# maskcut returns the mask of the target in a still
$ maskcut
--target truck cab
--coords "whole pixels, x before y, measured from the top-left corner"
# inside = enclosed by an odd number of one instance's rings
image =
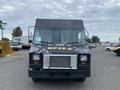
[[[64,19],[36,19],[35,29],[34,31],[33,44],[31,47],[29,54],[29,67],[28,71],[29,77],[31,77],[34,82],[38,82],[39,80],[46,79],[70,79],[79,81],[84,82],[86,79],[86,77],[90,77],[90,65],[91,57],[89,49],[86,41],[86,37],[85,28],[82,20]]]

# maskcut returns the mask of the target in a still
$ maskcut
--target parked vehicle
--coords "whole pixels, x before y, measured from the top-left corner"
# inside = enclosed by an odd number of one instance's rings
[[[85,31],[84,25],[82,20],[76,20],[58,19],[38,19],[36,20],[34,36],[33,45],[30,50],[29,55],[29,67],[28,71],[29,73],[29,77],[31,77],[34,82],[37,82],[42,79],[68,79],[77,80],[83,82],[85,81],[87,77],[90,77],[90,71],[91,73],[90,67],[91,55],[89,49],[87,45]]]
[[[22,44],[18,42],[12,42],[10,47],[15,51],[21,50],[22,48]]]
[[[111,51],[112,50],[112,46],[106,46],[105,49],[107,51]]]
[[[117,45],[112,48],[113,52],[115,52],[119,57],[120,55],[120,44],[118,45]]]
[[[89,49],[94,48],[96,48],[96,45],[94,44],[89,44]]]
[[[113,51],[113,47],[115,47],[119,45],[118,43],[112,43],[109,45],[105,46],[105,50],[108,51]]]
[[[31,45],[32,44],[28,42],[31,40],[32,42],[32,38],[28,38],[28,36],[22,36],[20,37],[13,37],[13,38],[12,42],[21,43],[23,49],[29,49]]]

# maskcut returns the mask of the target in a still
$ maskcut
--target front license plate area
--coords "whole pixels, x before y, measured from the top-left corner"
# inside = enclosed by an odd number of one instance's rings
[[[70,68],[71,66],[71,57],[69,56],[50,56],[50,67],[61,67]]]

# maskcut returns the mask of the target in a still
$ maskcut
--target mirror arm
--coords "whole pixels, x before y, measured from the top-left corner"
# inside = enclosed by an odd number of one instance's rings
[[[84,29],[88,35],[89,38],[89,33],[84,27]]]

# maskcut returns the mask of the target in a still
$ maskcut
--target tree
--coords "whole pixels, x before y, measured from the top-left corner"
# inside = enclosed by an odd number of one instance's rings
[[[91,40],[93,44],[94,43],[100,43],[100,40],[98,36],[92,36]]]
[[[2,27],[2,21],[0,19],[0,30]]]
[[[8,42],[9,42],[9,39],[8,38],[4,38],[1,40]]]
[[[22,31],[20,27],[19,26],[14,29],[13,30],[12,35],[13,37],[17,37],[22,36]]]

